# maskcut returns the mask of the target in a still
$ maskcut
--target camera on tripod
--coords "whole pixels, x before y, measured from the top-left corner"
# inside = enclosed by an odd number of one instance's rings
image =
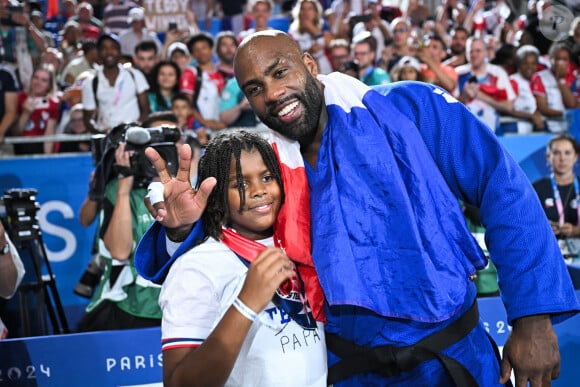
[[[93,138],[93,149],[100,154],[93,153],[93,158],[96,162],[95,175],[91,184],[89,195],[90,200],[99,201],[103,199],[106,184],[116,177],[114,169],[115,159],[114,152],[122,142],[126,143],[126,151],[133,151],[130,160],[132,173],[134,177],[134,187],[146,187],[157,174],[153,166],[144,153],[145,148],[153,146],[165,161],[171,174],[175,175],[178,167],[178,155],[175,143],[181,138],[181,132],[177,127],[167,126],[161,126],[149,128],[143,128],[136,124],[128,124],[121,124],[113,128],[106,136],[98,135]]]
[[[38,224],[37,212],[41,208],[36,199],[37,190],[33,189],[14,188],[6,191],[3,197],[7,220],[9,227],[9,235],[13,242],[17,242],[35,239],[39,237],[40,233],[40,228]]]

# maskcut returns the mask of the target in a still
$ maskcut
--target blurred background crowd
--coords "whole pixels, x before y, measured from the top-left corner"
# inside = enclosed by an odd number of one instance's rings
[[[176,115],[180,128],[203,144],[213,132],[232,127],[253,127],[258,123],[233,76],[233,59],[238,43],[252,32],[273,28],[287,31],[302,48],[316,59],[322,74],[340,70],[372,85],[412,80],[433,83],[446,90],[465,105],[499,135],[508,133],[527,134],[537,131],[558,133],[571,130],[572,114],[580,105],[580,4],[572,0],[472,0],[251,0],[247,1],[201,0],[154,2],[150,0],[89,0],[0,0],[0,148],[0,155],[90,151],[90,142],[83,136],[77,141],[58,141],[58,134],[84,134],[105,133],[122,122],[143,122],[151,112],[171,112]],[[19,142],[5,139],[48,136],[51,141]]]

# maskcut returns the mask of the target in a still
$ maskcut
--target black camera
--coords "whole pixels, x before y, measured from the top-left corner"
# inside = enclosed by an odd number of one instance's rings
[[[16,242],[36,239],[40,234],[40,229],[38,222],[37,214],[40,206],[36,199],[37,191],[34,189],[14,188],[6,191],[2,199],[5,207],[7,221],[10,227],[9,233],[11,239]]]
[[[93,255],[93,257],[89,263],[87,268],[79,280],[74,289],[74,293],[80,296],[87,298],[91,298],[97,285],[99,284],[101,277],[105,269],[105,262],[98,252]]]
[[[149,128],[144,128],[134,124],[122,124],[115,127],[105,136],[93,137],[93,159],[97,160],[94,177],[89,192],[89,199],[99,201],[103,199],[106,184],[117,176],[114,169],[115,161],[115,151],[122,142],[126,143],[125,150],[133,152],[130,158],[132,176],[134,176],[134,188],[146,187],[157,174],[154,167],[144,153],[145,148],[150,147],[154,148],[166,162],[168,169],[173,176],[177,173],[178,163],[177,149],[175,143],[181,138],[181,132],[177,127],[167,126],[161,126]]]

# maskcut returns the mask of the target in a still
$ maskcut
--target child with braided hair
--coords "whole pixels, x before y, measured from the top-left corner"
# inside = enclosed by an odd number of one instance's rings
[[[198,167],[198,183],[214,176],[217,182],[201,220],[205,234],[200,243],[185,252],[174,261],[164,282],[159,301],[163,312],[162,335],[163,357],[163,377],[165,385],[285,385],[326,386],[326,354],[322,324],[313,320],[304,293],[300,291],[301,280],[296,271],[294,264],[274,239],[274,224],[284,200],[284,191],[280,168],[274,151],[267,141],[254,131],[229,130],[220,133],[208,143]],[[298,305],[298,314],[294,312],[288,304]]]

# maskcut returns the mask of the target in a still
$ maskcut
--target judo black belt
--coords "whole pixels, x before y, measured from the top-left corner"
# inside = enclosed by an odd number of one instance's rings
[[[445,328],[428,336],[414,345],[404,347],[386,346],[371,347],[359,346],[334,334],[326,334],[327,349],[342,359],[328,369],[328,384],[330,385],[357,374],[371,372],[380,374],[386,377],[391,377],[413,369],[421,362],[433,359],[439,360],[457,386],[465,387],[478,386],[474,378],[461,363],[441,353],[442,350],[454,344],[462,339],[478,324],[479,318],[477,304],[475,301],[473,306],[457,320]]]

